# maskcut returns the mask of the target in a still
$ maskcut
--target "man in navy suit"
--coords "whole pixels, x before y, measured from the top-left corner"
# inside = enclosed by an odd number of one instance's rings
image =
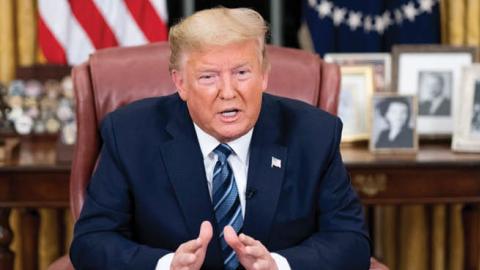
[[[253,10],[217,8],[195,13],[171,29],[169,40],[171,48],[170,69],[178,93],[169,96],[142,100],[123,107],[106,116],[101,129],[103,144],[99,162],[86,192],[86,199],[79,219],[76,224],[74,238],[71,248],[71,259],[77,269],[341,269],[369,269],[370,246],[360,203],[351,185],[339,151],[342,124],[338,118],[304,103],[263,93],[267,85],[269,65],[265,55],[265,35],[267,28],[261,16]]]

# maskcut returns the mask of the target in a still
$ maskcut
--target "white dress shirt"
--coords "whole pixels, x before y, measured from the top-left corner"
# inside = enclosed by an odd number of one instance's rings
[[[245,217],[245,206],[247,179],[249,160],[249,151],[251,139],[254,130],[252,129],[244,135],[232,141],[228,142],[233,151],[229,156],[227,160],[233,171],[239,195],[242,212],[242,216]],[[218,158],[216,154],[212,151],[221,143],[217,139],[207,133],[195,124],[194,123],[195,130],[203,157],[206,176],[210,198],[212,195],[212,185],[214,168]],[[170,253],[160,258],[155,269],[158,270],[170,269],[171,262],[175,253]],[[272,256],[277,265],[279,270],[289,270],[291,269],[286,258],[276,253],[271,253]]]

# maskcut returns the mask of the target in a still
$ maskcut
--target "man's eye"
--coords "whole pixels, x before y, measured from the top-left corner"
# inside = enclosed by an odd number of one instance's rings
[[[206,84],[213,83],[215,79],[214,75],[208,74],[204,75],[201,75],[199,78],[200,83]]]
[[[237,70],[237,75],[239,79],[247,79],[249,77],[250,73],[250,71],[248,70],[239,70],[238,72]]]

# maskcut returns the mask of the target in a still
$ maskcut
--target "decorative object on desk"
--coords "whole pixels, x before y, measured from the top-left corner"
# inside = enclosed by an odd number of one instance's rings
[[[476,60],[476,52],[475,48],[465,47],[455,47],[435,45],[398,45],[393,48],[393,59],[392,88],[400,94],[418,95],[419,113],[417,126],[418,134],[424,138],[443,138],[451,136],[453,129],[453,112],[456,111],[455,104],[455,100],[456,93],[460,91],[461,70],[463,66],[471,65]]]
[[[23,135],[35,134],[39,135],[46,134],[55,134],[64,133],[59,135],[67,137],[61,141],[71,144],[75,137],[71,135],[72,130],[71,126],[75,124],[73,87],[71,77],[67,75],[61,81],[50,79],[43,84],[36,80],[31,80],[25,81],[19,80],[13,81],[8,89],[8,94],[7,101],[12,108],[8,115],[8,119],[13,123],[18,134]],[[62,130],[64,126],[68,126],[65,132]]]
[[[32,118],[25,114],[23,114],[17,118],[14,123],[15,130],[16,130],[18,134],[22,135],[26,135],[30,134],[33,129],[33,125],[34,125]]]
[[[480,64],[476,64],[468,67],[463,67],[463,77],[461,87],[461,91],[458,92],[455,98],[457,103],[455,112],[454,131],[452,143],[452,150],[460,152],[480,152]]]
[[[66,99],[74,100],[74,93],[73,82],[71,76],[67,76],[63,78],[61,83],[64,97],[68,98]]]
[[[23,81],[19,80],[15,80],[11,82],[9,86],[8,93],[11,96],[23,96],[25,92],[25,85]]]
[[[25,87],[25,96],[34,98],[38,98],[39,96],[43,94],[43,87],[41,83],[39,81],[35,80],[30,80],[26,82]]]
[[[373,152],[385,153],[400,152],[414,152],[418,150],[418,140],[416,132],[416,110],[417,106],[416,97],[412,95],[379,94],[372,97],[373,108],[371,136],[370,141],[370,150]]]
[[[65,124],[62,129],[61,132],[61,139],[62,143],[68,145],[72,145],[76,142],[77,126],[75,121],[71,121],[71,122]]]
[[[13,128],[11,124],[8,120],[8,115],[11,110],[11,108],[8,104],[6,100],[7,94],[8,94],[8,90],[6,86],[1,83],[0,84],[0,134],[9,134],[13,132]]]
[[[48,118],[45,124],[46,124],[46,131],[51,134],[55,134],[59,132],[61,127],[61,122],[60,124],[59,120],[54,117],[50,117],[52,118]]]
[[[391,58],[390,54],[386,53],[329,53],[324,55],[324,60],[327,62],[335,63],[341,66],[366,66],[364,65],[372,66],[373,70],[373,79],[375,92],[382,92],[390,90],[391,70]]]
[[[371,66],[350,66],[348,67],[341,67],[341,86],[338,109],[338,115],[341,119],[344,125],[343,124],[342,142],[349,142],[367,140],[369,133],[369,117],[368,113],[370,105],[370,98],[373,92],[373,71]]]

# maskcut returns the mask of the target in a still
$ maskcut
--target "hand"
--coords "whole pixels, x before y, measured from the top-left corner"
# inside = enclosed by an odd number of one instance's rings
[[[375,258],[371,257],[370,262],[370,270],[389,270],[389,268],[385,265],[376,260]]]
[[[208,221],[204,221],[201,225],[200,231],[199,235],[197,239],[191,240],[180,245],[177,249],[172,260],[170,268],[172,270],[199,270],[201,267],[204,261],[208,245],[212,237],[213,233],[212,225]]]
[[[253,238],[242,233],[238,237],[235,231],[231,226],[226,226],[224,229],[224,235],[226,242],[236,253],[240,263],[248,270],[278,270],[276,263],[270,253],[264,245],[259,241]]]

